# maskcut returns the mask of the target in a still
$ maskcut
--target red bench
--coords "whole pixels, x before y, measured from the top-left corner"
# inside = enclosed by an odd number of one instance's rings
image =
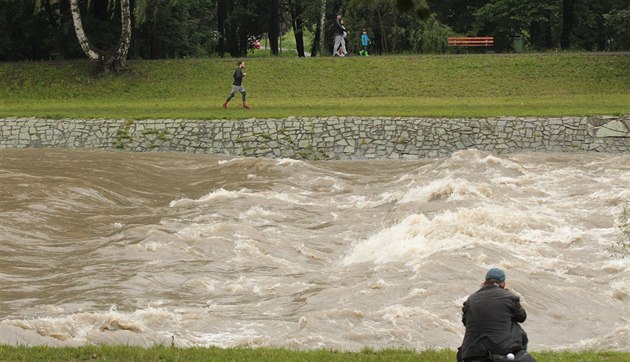
[[[477,47],[481,46],[485,47],[489,47],[494,45],[494,37],[488,36],[482,37],[448,37],[448,46],[468,46]]]

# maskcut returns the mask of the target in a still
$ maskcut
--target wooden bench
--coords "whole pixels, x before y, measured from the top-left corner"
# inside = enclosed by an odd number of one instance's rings
[[[448,46],[457,46],[478,47],[482,46],[485,47],[489,47],[494,45],[494,37],[488,36],[482,37],[448,37]]]

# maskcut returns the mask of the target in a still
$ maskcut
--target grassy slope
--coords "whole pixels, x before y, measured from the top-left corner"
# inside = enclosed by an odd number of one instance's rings
[[[496,54],[457,56],[407,56],[327,58],[254,58],[246,60],[248,100],[252,108],[249,112],[239,109],[240,95],[230,103],[231,109],[224,111],[220,106],[230,89],[235,60],[207,59],[132,61],[128,72],[121,75],[111,74],[94,78],[89,76],[87,62],[0,63],[0,117],[17,116],[108,118],[178,118],[207,119],[264,117],[354,115],[381,116],[434,116],[467,117],[512,115],[517,116],[550,116],[604,114],[630,114],[630,56],[622,54],[497,55]]]

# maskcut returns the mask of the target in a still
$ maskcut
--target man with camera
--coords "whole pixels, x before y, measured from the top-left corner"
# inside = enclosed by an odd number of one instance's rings
[[[528,340],[527,335],[520,325],[526,320],[527,315],[520,303],[520,298],[505,288],[505,274],[500,268],[492,268],[487,273],[481,288],[473,294],[464,302],[462,310],[462,321],[466,328],[465,335],[461,346],[458,350],[457,358],[458,362],[491,362],[506,361],[533,362],[537,361],[526,351]]]

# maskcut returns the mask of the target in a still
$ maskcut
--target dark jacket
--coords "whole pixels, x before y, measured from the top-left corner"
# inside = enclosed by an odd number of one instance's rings
[[[334,27],[335,35],[343,35],[343,34],[346,30],[346,28],[342,25],[340,20],[339,19],[335,19],[334,22]]]
[[[241,86],[242,84],[243,77],[244,77],[242,68],[238,67],[234,73],[233,76],[234,80],[233,85],[237,86]]]
[[[488,356],[488,353],[499,354],[515,353],[526,348],[527,336],[518,323],[524,322],[527,316],[526,311],[522,308],[519,297],[507,290],[493,285],[484,286],[466,300],[463,306],[462,322],[467,327],[460,351],[462,359]]]

